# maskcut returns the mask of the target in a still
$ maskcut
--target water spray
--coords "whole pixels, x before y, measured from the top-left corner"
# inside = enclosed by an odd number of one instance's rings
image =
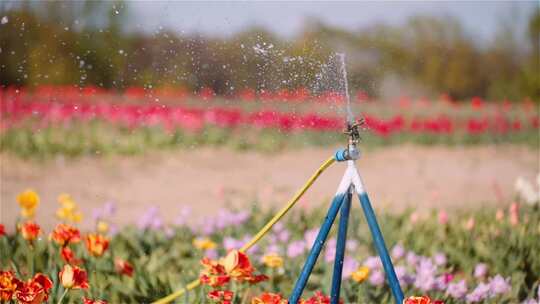
[[[341,60],[341,73],[344,83],[344,94],[346,98],[347,115],[346,120],[346,127],[344,132],[347,136],[347,144],[346,148],[338,150],[335,155],[324,162],[314,174],[286,205],[247,243],[238,250],[244,252],[265,236],[271,229],[300,199],[322,173],[335,162],[347,162],[347,167],[325,217],[320,227],[319,231],[299,276],[294,286],[288,302],[292,304],[298,304],[301,296],[338,213],[340,213],[338,236],[332,280],[330,303],[339,304],[343,265],[346,244],[347,226],[352,199],[354,194],[358,197],[370,231],[375,248],[378,253],[386,275],[387,280],[396,304],[402,304],[404,297],[382,234],[369,198],[361,178],[355,162],[360,156],[358,145],[360,140],[360,127],[364,124],[364,120],[355,120],[351,108],[347,82],[347,75],[345,67],[345,54],[336,54]],[[195,288],[200,285],[200,280],[195,280],[182,289],[152,303],[155,304],[163,304],[171,302],[186,292]]]
[[[343,85],[343,93],[345,97],[346,109],[346,126],[344,132],[348,137],[347,149],[338,150],[335,155],[337,161],[354,160],[358,159],[360,156],[360,152],[358,148],[358,144],[360,140],[360,127],[364,125],[364,119],[357,120],[355,119],[352,111],[349,91],[348,86],[348,79],[345,58],[345,53],[336,53],[336,57],[340,58],[339,62]]]

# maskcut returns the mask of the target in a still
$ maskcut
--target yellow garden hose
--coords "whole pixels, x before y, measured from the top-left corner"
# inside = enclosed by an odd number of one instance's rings
[[[325,161],[313,175],[309,179],[304,185],[287,204],[287,205],[278,212],[256,235],[247,243],[238,250],[240,251],[246,251],[260,240],[272,227],[275,224],[291,209],[312,185],[319,176],[329,167],[335,162],[335,158],[331,157]],[[197,279],[186,285],[186,287],[176,291],[173,293],[152,303],[153,304],[165,304],[170,302],[184,294],[187,291],[194,289],[200,285],[200,281]]]

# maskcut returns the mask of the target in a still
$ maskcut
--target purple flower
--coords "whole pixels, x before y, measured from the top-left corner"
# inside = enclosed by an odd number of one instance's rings
[[[469,303],[474,303],[482,301],[487,298],[490,292],[490,288],[489,284],[481,283],[480,283],[473,291],[466,296],[466,301]]]
[[[419,258],[414,252],[410,251],[409,251],[406,256],[406,261],[410,266],[415,267],[419,259]]]
[[[150,227],[155,230],[161,230],[159,229],[163,228],[163,222],[161,217],[160,216],[156,216],[151,222],[151,223]]]
[[[113,223],[110,223],[109,226],[109,235],[112,236],[116,235],[119,231],[119,229],[117,225]]]
[[[438,252],[440,253],[436,253],[433,258],[436,265],[439,266],[445,266],[447,262],[447,258],[445,254]]]
[[[237,213],[233,215],[232,224],[235,225],[240,225],[246,222],[250,217],[250,212],[245,210],[243,211],[237,212]]]
[[[405,249],[400,244],[396,244],[392,249],[391,254],[392,258],[396,260],[398,260],[404,257],[405,253]]]
[[[201,227],[200,232],[204,235],[208,235],[213,234],[216,230],[215,222],[211,219],[203,219],[200,226]]]
[[[536,304],[540,303],[540,300],[538,301],[534,299],[528,299],[524,301],[520,304]]]
[[[278,233],[283,230],[284,230],[284,226],[282,222],[278,222],[273,226],[272,230],[277,233]]]
[[[343,270],[342,275],[345,279],[346,278],[350,277],[353,272],[358,268],[359,264],[355,259],[345,256],[343,263]]]
[[[467,285],[465,280],[462,280],[456,283],[449,283],[446,290],[446,294],[450,295],[452,298],[457,299],[463,299],[467,293],[468,289],[467,290]]]
[[[191,213],[191,208],[189,207],[183,206],[180,210],[180,211],[174,222],[175,225],[179,226],[183,226],[187,224],[187,220],[189,217]]]
[[[491,279],[489,283],[491,296],[495,296],[504,294],[510,291],[511,290],[511,286],[509,282],[510,278],[505,279],[500,275],[496,275],[495,277]]]
[[[102,212],[101,208],[94,208],[92,211],[92,215],[91,217],[94,222],[98,221],[99,219],[103,218],[102,213]]]
[[[231,237],[225,237],[223,240],[223,248],[227,251],[240,248],[241,246],[240,242],[236,239]]]
[[[106,202],[104,205],[98,208],[94,208],[92,211],[92,218],[95,222],[101,219],[111,218],[110,217],[114,216],[114,215],[116,211],[116,205],[112,202]]]
[[[475,278],[482,278],[486,276],[488,271],[488,269],[487,265],[483,263],[480,263],[475,266],[473,275],[474,275]]]
[[[364,260],[363,266],[365,266],[372,270],[380,269],[382,266],[382,264],[380,258],[376,256],[370,256]]]
[[[400,265],[395,267],[395,272],[398,279],[402,287],[405,287],[414,282],[414,278],[411,274],[407,273],[406,267]]]
[[[116,212],[116,205],[114,202],[108,201],[110,202],[105,203],[102,209],[102,216],[108,218],[114,216],[114,215]]]
[[[304,238],[307,244],[307,245],[311,247],[313,245],[318,234],[318,229],[311,229],[307,231],[306,231],[304,235]]]
[[[368,280],[371,285],[376,286],[380,286],[384,284],[384,276],[382,271],[380,270],[374,270],[369,276]]]
[[[269,245],[268,247],[267,245],[266,252],[271,253],[280,254],[281,250],[280,250],[279,246],[275,245]]]
[[[336,252],[336,239],[332,238],[333,239],[328,240],[326,247],[325,254],[324,258],[327,263],[330,262],[334,261]]]
[[[209,249],[204,252],[205,257],[210,258],[208,259],[214,260],[218,258],[218,253],[216,249]]]
[[[207,236],[214,233],[216,229],[215,222],[216,222],[214,218],[210,217],[204,217],[199,219],[197,223],[192,227],[192,231],[204,235],[202,236]]]
[[[324,258],[325,262],[329,263],[334,261],[335,260],[336,248],[334,247],[330,247],[325,250],[325,254]]]
[[[277,240],[284,243],[285,242],[287,242],[289,240],[290,234],[288,230],[283,230],[278,233],[277,234]]]
[[[161,229],[163,225],[163,223],[160,215],[159,214],[159,208],[154,206],[148,209],[145,214],[138,219],[137,225],[139,228],[143,230],[148,229]]]
[[[436,277],[435,282],[435,289],[440,290],[446,290],[448,283],[446,276],[447,275],[444,275]]]
[[[290,258],[294,258],[301,255],[305,252],[306,248],[306,245],[304,241],[294,241],[290,243],[287,248],[287,256]]]
[[[414,284],[415,287],[423,291],[429,291],[435,288],[437,283],[436,278],[436,272],[437,268],[436,267],[431,260],[431,259],[423,257],[418,264],[416,268],[416,276]]]
[[[223,229],[227,227],[233,226],[237,226],[243,224],[248,218],[249,220],[250,212],[246,211],[233,212],[227,209],[220,209],[214,219],[212,219],[215,223],[217,229]]]

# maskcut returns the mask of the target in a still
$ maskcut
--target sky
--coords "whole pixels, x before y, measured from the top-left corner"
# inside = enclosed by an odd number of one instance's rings
[[[443,16],[447,15],[457,17],[462,23],[467,31],[477,39],[488,41],[492,38],[502,19],[514,25],[518,31],[524,29],[528,15],[540,2],[536,1],[520,2],[480,1],[431,1],[415,2],[411,1],[393,2],[388,1],[346,2],[314,2],[284,1],[262,2],[258,1],[214,2],[203,1],[191,2],[169,1],[139,1],[129,3],[130,16],[129,21],[129,28],[153,31],[160,27],[181,32],[197,32],[214,35],[230,35],[253,25],[262,26],[283,37],[290,38],[299,33],[302,29],[306,19],[315,17],[330,25],[352,30],[379,23],[398,25],[403,23],[411,16],[420,15]]]

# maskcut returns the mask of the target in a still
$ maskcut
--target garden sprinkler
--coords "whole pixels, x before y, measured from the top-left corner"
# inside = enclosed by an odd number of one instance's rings
[[[389,285],[396,303],[401,304],[404,297],[378,223],[365,188],[355,164],[360,155],[358,145],[360,138],[359,128],[365,121],[348,122],[345,132],[348,136],[347,148],[338,150],[335,154],[335,160],[340,162],[347,161],[347,167],[327,214],[321,226],[315,241],[292,291],[288,302],[292,304],[298,303],[304,289],[318,257],[323,247],[337,214],[341,209],[336,247],[331,292],[331,304],[339,304],[343,265],[346,243],[347,228],[352,195],[357,194],[371,233],[377,251],[381,259]]]
[[[337,162],[347,161],[347,167],[327,214],[321,226],[315,241],[289,299],[289,303],[294,304],[298,303],[310,275],[327,238],[329,232],[339,210],[341,210],[335,256],[331,292],[331,304],[339,304],[343,264],[346,242],[347,227],[352,195],[357,193],[377,251],[380,257],[396,304],[401,304],[404,297],[375,215],[363,183],[354,162],[361,156],[358,147],[360,139],[360,126],[364,125],[364,120],[355,120],[351,107],[348,88],[344,54],[337,54],[341,63],[341,68],[344,84],[343,88],[346,98],[347,123],[345,133],[348,137],[347,147],[336,152],[334,157]]]

